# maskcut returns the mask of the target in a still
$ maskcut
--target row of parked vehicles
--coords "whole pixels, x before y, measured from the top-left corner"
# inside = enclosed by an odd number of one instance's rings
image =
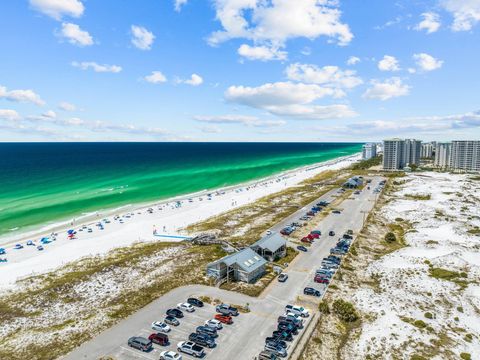
[[[349,229],[337,243],[335,247],[330,250],[330,255],[322,259],[321,266],[320,268],[316,270],[314,277],[314,282],[324,284],[329,284],[336,271],[339,267],[342,260],[341,256],[347,253],[350,247],[353,236],[353,231]]]
[[[309,211],[299,218],[300,221],[308,221],[313,217],[319,212],[323,210],[323,208],[329,205],[329,202],[325,201],[321,201],[318,203],[314,205]],[[296,230],[304,225],[303,223],[295,222],[294,222],[284,228],[279,232],[283,235],[289,236],[290,235]]]
[[[232,316],[238,316],[238,310],[227,304],[221,304],[216,307],[217,314],[215,314],[213,319],[206,320],[204,324],[196,327],[195,331],[190,334],[187,341],[182,341],[177,344],[177,349],[178,353],[174,351],[163,351],[160,355],[160,360],[182,360],[181,352],[196,357],[202,357],[206,354],[204,348],[213,348],[217,345],[215,340],[218,336],[218,331],[222,329],[224,324],[233,324]],[[151,324],[151,328],[155,331],[148,338],[140,337],[131,337],[128,341],[128,345],[133,348],[143,351],[148,351],[152,350],[154,344],[165,346],[170,345],[168,334],[173,328],[180,325],[180,320],[185,316],[184,313],[193,313],[195,309],[205,306],[201,300],[194,298],[188,298],[186,302],[177,304],[176,308],[171,308],[166,311],[166,315],[163,321],[156,321]]]
[[[264,349],[257,357],[260,360],[273,360],[287,357],[288,353],[289,344],[304,326],[304,318],[308,318],[309,314],[308,310],[300,306],[294,305],[287,305],[285,308],[285,313],[277,318],[277,327],[275,331],[273,331],[272,336],[266,338]]]

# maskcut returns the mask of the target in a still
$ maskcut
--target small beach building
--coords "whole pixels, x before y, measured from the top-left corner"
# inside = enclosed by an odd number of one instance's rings
[[[274,261],[281,258],[286,256],[286,249],[287,243],[285,239],[278,233],[274,233],[270,235],[263,238],[251,245],[251,249],[268,261]]]
[[[266,270],[265,268],[267,261],[250,248],[246,248],[242,250],[211,263],[207,265],[206,275],[214,278],[218,281],[224,280],[229,281],[241,281],[249,283],[252,283],[265,274]]]
[[[351,189],[360,187],[363,183],[363,179],[359,177],[355,176],[347,180],[343,185],[344,189],[345,188]]]

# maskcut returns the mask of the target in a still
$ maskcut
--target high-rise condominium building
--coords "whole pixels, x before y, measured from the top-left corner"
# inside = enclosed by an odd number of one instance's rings
[[[384,140],[383,168],[386,170],[400,170],[409,165],[418,165],[421,157],[421,141],[413,139],[400,139],[396,138],[392,139]]]
[[[364,144],[362,148],[362,159],[365,160],[372,159],[370,158],[376,157],[377,153],[376,144],[374,143],[367,143],[369,144]]]
[[[437,143],[436,146],[434,164],[436,167],[443,168],[450,168],[451,166],[451,143]]]
[[[421,158],[431,158],[433,157],[433,153],[434,147],[432,143],[425,143],[421,145]]]
[[[476,171],[480,171],[480,141],[452,141],[451,150],[451,161],[450,166],[453,170]]]

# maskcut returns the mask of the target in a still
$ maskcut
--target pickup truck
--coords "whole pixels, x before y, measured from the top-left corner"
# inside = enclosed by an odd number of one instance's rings
[[[195,344],[194,342],[188,341],[182,341],[177,344],[177,351],[182,352],[199,358],[204,356],[205,354],[204,348],[200,346]]]
[[[217,314],[218,313],[219,313],[223,315],[238,316],[239,313],[238,312],[237,308],[235,308],[227,304],[221,304],[216,307]]]

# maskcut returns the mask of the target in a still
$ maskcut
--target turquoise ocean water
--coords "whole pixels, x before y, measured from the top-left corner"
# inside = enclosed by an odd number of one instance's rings
[[[90,212],[115,208],[125,205],[159,200],[190,193],[232,185],[265,177],[287,170],[360,152],[361,144],[349,143],[1,143],[0,148],[0,236],[22,232],[31,228],[77,217]]]

